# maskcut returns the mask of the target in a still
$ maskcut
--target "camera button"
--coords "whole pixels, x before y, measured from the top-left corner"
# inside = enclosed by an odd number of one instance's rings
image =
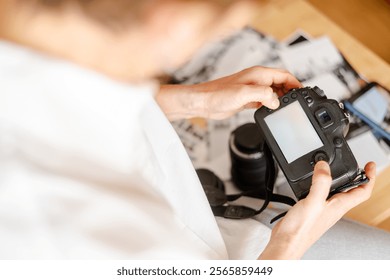
[[[289,102],[289,98],[288,97],[284,97],[283,100],[284,103],[288,103]]]
[[[309,104],[313,102],[313,99],[310,97],[306,97],[305,99],[308,104],[309,102]]]
[[[320,151],[321,152],[317,152],[314,156],[314,162],[317,163],[319,161],[324,161],[328,162],[329,161],[328,157],[324,152]]]
[[[298,98],[297,97],[297,94],[295,92],[291,94],[291,98],[294,99]]]
[[[338,148],[342,146],[343,144],[343,143],[342,139],[337,137],[337,139],[336,137],[333,141],[334,145]]]
[[[313,90],[321,97],[325,97],[324,91],[319,88],[320,87],[314,86]]]

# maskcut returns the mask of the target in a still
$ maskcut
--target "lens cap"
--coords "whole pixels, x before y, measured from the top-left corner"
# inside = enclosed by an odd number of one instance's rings
[[[233,132],[234,136],[234,144],[240,152],[244,153],[249,154],[255,153],[263,150],[263,146],[264,142],[257,126],[255,123],[248,123],[239,127]]]

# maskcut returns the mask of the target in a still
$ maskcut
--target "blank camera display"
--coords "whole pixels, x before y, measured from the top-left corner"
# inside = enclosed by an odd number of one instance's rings
[[[323,146],[322,142],[298,101],[295,101],[289,105],[271,114],[264,119],[272,134],[288,163],[290,163],[308,153]],[[324,115],[325,120],[328,118]]]

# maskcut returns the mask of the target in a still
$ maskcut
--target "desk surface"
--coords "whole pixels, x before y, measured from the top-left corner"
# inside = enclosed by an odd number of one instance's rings
[[[283,40],[298,29],[300,29],[315,37],[323,35],[329,36],[338,48],[357,71],[366,78],[371,81],[376,81],[390,89],[390,65],[343,30],[320,12],[309,3],[302,0],[270,0],[259,2],[259,8],[255,18],[251,21],[252,26],[263,32],[272,36],[279,40]],[[372,196],[369,200],[350,211],[347,215],[348,217],[362,222],[368,224],[390,230],[390,167],[380,173]]]

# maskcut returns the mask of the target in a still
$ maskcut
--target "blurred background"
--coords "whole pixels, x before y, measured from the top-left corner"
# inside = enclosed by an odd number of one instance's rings
[[[334,22],[374,52],[388,63],[390,63],[390,0],[345,0],[341,1],[337,0],[306,0]]]

